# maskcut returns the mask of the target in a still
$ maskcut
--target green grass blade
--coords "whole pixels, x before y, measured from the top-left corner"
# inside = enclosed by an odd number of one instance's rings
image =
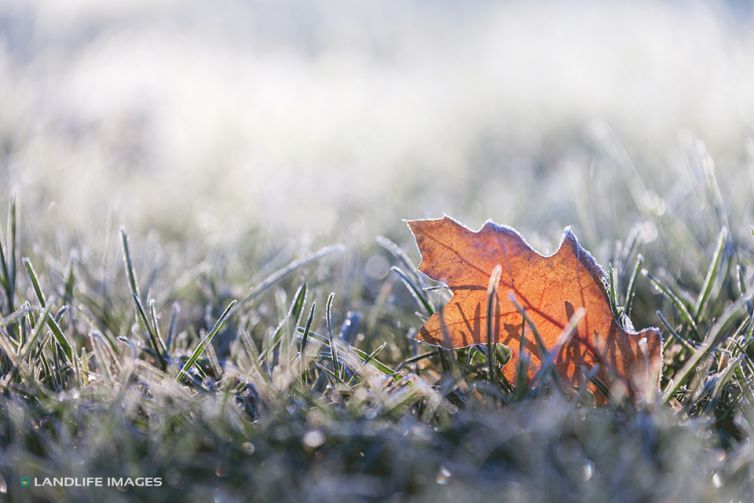
[[[301,339],[300,350],[301,374],[303,375],[304,382],[308,382],[305,358],[308,341],[316,309],[316,302],[313,302],[306,320]]]
[[[661,292],[665,297],[669,299],[679,312],[684,320],[691,328],[694,333],[699,337],[699,331],[693,316],[686,305],[679,296],[674,293],[670,288],[665,285],[657,278],[645,269],[641,273],[646,277],[647,277],[651,284]]]
[[[301,344],[301,354],[303,355],[306,349],[311,328],[316,308],[316,302],[313,302],[308,315],[302,335]]]
[[[672,380],[663,393],[663,401],[667,403],[694,374],[702,359],[718,347],[719,340],[724,333],[723,329],[727,326],[732,317],[742,308],[749,299],[749,296],[739,298],[736,302],[729,306],[723,314],[718,319],[707,334],[701,345],[697,348],[679,371],[673,376]]]
[[[630,318],[632,310],[635,293],[636,280],[644,260],[643,256],[640,253],[637,257],[633,267],[625,294],[626,304],[625,309],[626,315]]]
[[[494,363],[493,340],[497,342],[497,335],[494,331],[495,308],[499,309],[497,290],[502,272],[502,267],[499,263],[493,270],[490,276],[487,294],[486,326],[487,330],[487,337],[486,344],[487,350],[488,380],[492,383],[495,375],[494,370]]]
[[[686,348],[691,350],[695,350],[696,346],[690,341],[686,338],[681,335],[675,330],[667,319],[659,309],[656,313],[660,321],[663,326],[668,332],[672,337],[667,340],[666,344],[670,343],[672,339],[676,339]],[[669,348],[667,346],[662,349],[665,350]]]
[[[427,314],[434,314],[435,311],[431,304],[422,291],[420,287],[413,282],[404,271],[394,265],[391,270],[397,274],[403,283],[420,306],[424,309]]]
[[[150,313],[150,318],[151,324],[154,330],[154,334],[157,344],[159,348],[162,352],[164,356],[166,361],[169,361],[169,357],[166,344],[165,343],[160,330],[159,325],[155,299],[150,299],[149,305]]]
[[[404,265],[405,269],[410,272],[417,283],[419,282],[419,277],[415,266],[403,249],[391,240],[383,236],[378,236],[376,239],[377,244],[384,249]]]
[[[166,346],[157,332],[157,328],[152,324],[142,303],[138,283],[134,269],[130,251],[128,236],[125,228],[121,228],[120,233],[124,264],[126,274],[132,298],[139,321],[143,328],[147,333],[149,342],[163,370],[167,369],[168,361],[166,353]],[[155,323],[156,321],[156,313],[153,313]]]
[[[42,308],[46,307],[46,301],[39,282],[37,275],[29,258],[25,257],[21,260],[26,269],[33,287],[36,296]]]
[[[74,358],[72,346],[63,332],[60,326],[53,317],[47,317],[48,325],[54,337],[68,359],[68,363],[72,363]],[[42,308],[46,307],[47,303],[36,273],[30,260],[25,257],[22,261],[25,267],[38,300]]]
[[[134,293],[132,293],[132,298],[135,305],[139,322],[147,333],[149,342],[158,359],[163,370],[167,369],[167,361],[164,352],[164,350],[152,327],[145,310],[138,296]]]
[[[294,296],[294,300],[292,304],[289,312],[288,319],[292,321],[294,327],[299,323],[306,299],[307,291],[307,284],[304,282],[299,288]]]
[[[129,244],[128,235],[125,228],[121,228],[120,231],[121,242],[125,269],[130,290],[132,294],[138,298],[140,298],[140,293],[138,284],[134,270]]]
[[[12,296],[8,264],[6,259],[2,237],[0,235],[0,284],[5,292],[8,303],[8,315],[13,311],[12,303]]]
[[[293,324],[293,329],[288,333],[292,336],[295,332],[303,307],[306,295],[306,283],[303,283],[297,291],[285,317],[279,322],[271,338],[271,343],[261,352],[261,357],[264,358],[270,353],[275,352],[278,346],[282,346],[284,328]]]
[[[709,300],[714,283],[718,276],[723,257],[728,232],[726,227],[723,227],[719,234],[713,257],[707,272],[703,285],[696,302],[693,313],[694,318],[698,323],[704,313],[705,306]]]
[[[176,382],[181,382],[182,379],[192,367],[203,353],[208,345],[219,331],[230,314],[232,308],[237,304],[238,300],[233,300],[228,305],[211,330],[200,342],[194,350],[176,377]]]
[[[525,308],[522,308],[522,318],[521,329],[519,339],[519,357],[516,370],[516,397],[521,399],[529,388],[529,382],[528,374],[530,363],[530,356],[525,344],[525,335],[526,327]]]
[[[613,315],[616,319],[619,319],[621,314],[619,304],[617,280],[617,273],[614,267],[609,263],[607,274],[608,278],[608,295]]]
[[[8,229],[7,234],[8,243],[7,256],[3,262],[5,267],[4,272],[6,278],[7,286],[6,290],[9,304],[9,312],[14,312],[14,301],[16,284],[17,268],[17,202],[15,194],[13,194],[10,201],[7,226]]]
[[[335,341],[335,338],[332,320],[332,304],[335,296],[334,292],[331,292],[328,297],[325,310],[326,323],[327,329],[334,374],[340,378],[341,374],[337,348]]]

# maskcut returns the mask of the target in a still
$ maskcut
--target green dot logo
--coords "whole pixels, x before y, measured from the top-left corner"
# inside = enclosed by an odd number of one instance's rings
[[[27,488],[30,486],[31,482],[29,477],[21,477],[20,480],[20,484],[22,488]]]

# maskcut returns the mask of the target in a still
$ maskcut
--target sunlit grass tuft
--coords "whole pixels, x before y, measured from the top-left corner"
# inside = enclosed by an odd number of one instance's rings
[[[185,248],[163,245],[137,233],[120,232],[121,260],[97,261],[85,250],[46,250],[34,242],[34,222],[18,219],[18,202],[10,200],[7,228],[0,240],[0,490],[8,500],[24,500],[17,482],[20,476],[161,476],[166,483],[159,489],[134,488],[129,494],[79,488],[31,488],[38,499],[92,501],[130,497],[141,500],[304,501],[404,498],[465,501],[471,499],[598,501],[750,501],[754,458],[749,440],[754,419],[751,385],[754,377],[754,310],[750,285],[754,277],[754,238],[728,215],[714,172],[707,170],[694,197],[693,211],[657,211],[656,205],[634,205],[625,215],[654,228],[658,238],[646,241],[635,227],[591,222],[604,238],[585,245],[609,252],[608,288],[614,312],[623,323],[660,326],[665,342],[661,394],[641,409],[617,397],[606,407],[595,407],[586,382],[576,389],[565,388],[548,364],[529,382],[526,353],[519,359],[516,382],[507,382],[500,371],[511,355],[503,345],[485,344],[454,351],[423,346],[412,338],[424,319],[443,307],[449,292],[418,273],[410,256],[414,251],[383,236],[366,245],[351,242],[348,232],[335,237],[346,244],[311,250],[303,246],[290,256],[252,248],[208,253],[198,260],[188,249],[206,244],[185,242]],[[625,186],[642,186],[618,176],[589,201],[591,211],[625,201]],[[255,257],[229,275],[228,255]],[[407,245],[410,239],[398,221],[391,237]],[[364,264],[378,256],[382,273],[368,275]],[[537,334],[536,324],[524,322],[524,330]],[[27,275],[16,273],[20,262]]]

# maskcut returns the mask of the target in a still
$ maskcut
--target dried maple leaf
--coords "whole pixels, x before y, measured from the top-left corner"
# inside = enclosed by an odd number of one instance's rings
[[[418,338],[432,344],[455,348],[488,343],[488,332],[493,342],[506,344],[512,350],[512,358],[503,368],[504,376],[512,382],[516,375],[520,343],[530,356],[529,378],[533,378],[548,353],[552,353],[554,369],[565,382],[578,385],[589,370],[596,369],[596,378],[608,385],[623,384],[631,396],[649,401],[657,390],[661,365],[661,336],[655,327],[636,332],[616,322],[611,308],[602,270],[591,255],[581,247],[573,233],[567,228],[558,250],[552,256],[543,256],[532,249],[514,229],[489,221],[476,233],[447,216],[440,219],[407,221],[422,255],[419,270],[436,280],[444,282],[454,294],[446,306],[425,321]],[[487,321],[491,295],[488,291],[494,293],[491,323]],[[536,328],[547,353],[542,352],[532,328]],[[602,402],[606,398],[593,383],[589,385]],[[530,321],[524,326],[524,314]]]

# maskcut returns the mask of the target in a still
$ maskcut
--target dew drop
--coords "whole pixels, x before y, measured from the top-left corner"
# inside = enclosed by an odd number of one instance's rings
[[[313,449],[317,448],[324,444],[325,440],[325,435],[321,431],[317,430],[313,430],[306,433],[303,438],[303,442],[306,447]]]
[[[242,450],[248,455],[253,455],[255,451],[255,447],[253,443],[249,442],[244,442],[242,445]]]
[[[590,480],[592,478],[594,471],[594,463],[589,460],[587,460],[585,464],[583,466],[583,480],[586,481]]]
[[[451,474],[450,470],[445,467],[446,466],[441,466],[437,474],[436,478],[436,482],[441,485],[446,485],[448,482],[452,474]]]
[[[218,477],[223,477],[227,476],[228,472],[228,467],[225,463],[221,462],[217,462],[215,466],[215,475]]]

